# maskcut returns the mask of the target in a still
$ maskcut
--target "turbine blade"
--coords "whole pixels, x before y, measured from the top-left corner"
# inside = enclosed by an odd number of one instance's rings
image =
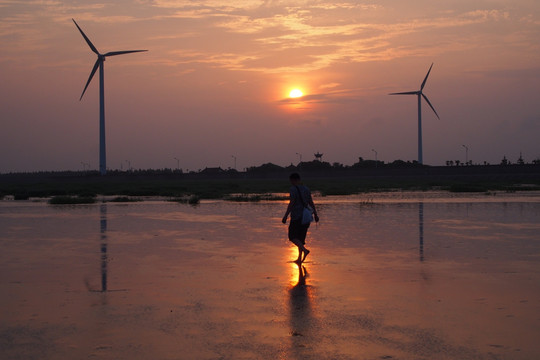
[[[95,63],[90,75],[82,93],[80,99],[81,101],[85,92],[91,81],[97,70],[101,64],[102,60],[99,58],[98,58]]]
[[[405,92],[391,93],[388,95],[417,95],[420,93],[417,91],[409,91],[411,92]]]
[[[420,91],[422,91],[424,87],[429,75],[433,65],[433,62],[430,67],[424,80],[421,85]]]
[[[427,96],[422,93],[422,97],[423,97],[434,112],[438,119],[440,120],[440,118],[436,111],[428,99]]]
[[[109,56],[121,55],[124,54],[140,52],[145,52],[149,50],[130,50],[128,51],[119,51],[109,52],[103,55],[106,57]]]
[[[89,39],[85,34],[81,28],[79,26],[74,19],[72,19],[75,24],[91,49],[92,51],[98,55],[100,55],[98,51]]]

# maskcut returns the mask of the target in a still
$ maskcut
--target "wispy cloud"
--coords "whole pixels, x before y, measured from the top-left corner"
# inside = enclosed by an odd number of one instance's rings
[[[3,10],[0,16],[0,36],[7,44],[16,39],[26,47],[40,48],[49,34],[40,32],[37,23],[47,21],[66,24],[72,16],[79,21],[111,24],[140,22],[153,29],[145,33],[146,41],[170,56],[166,63],[188,64],[197,63],[229,70],[268,73],[306,73],[331,67],[344,62],[384,61],[407,56],[436,55],[449,51],[466,50],[478,45],[470,39],[471,30],[477,28],[476,37],[481,36],[482,25],[519,22],[533,28],[539,20],[533,16],[520,14],[504,7],[469,10],[441,9],[431,13],[406,13],[400,11],[401,3],[390,1],[383,5],[354,1],[314,1],[246,0],[242,1],[210,0],[124,0],[113,3],[105,2],[89,4],[83,1],[64,2],[52,0],[32,0],[23,3],[11,0],[0,0]],[[534,35],[534,30],[503,34],[507,40],[515,39],[514,46],[526,46]],[[435,32],[441,35],[439,41],[425,41]],[[420,46],[417,40],[420,36],[424,38]]]
[[[351,2],[332,3],[325,1],[314,2],[252,1],[230,3],[225,1],[203,1],[199,2],[162,0],[153,2],[154,6],[175,10],[174,16],[200,21],[206,33],[219,32],[226,32],[233,42],[235,38],[241,38],[246,46],[228,54],[215,64],[233,70],[256,71],[270,73],[299,72],[308,72],[328,67],[341,61],[358,62],[380,60],[389,60],[397,57],[418,55],[418,48],[414,49],[401,42],[404,36],[413,36],[436,31],[451,31],[457,34],[454,40],[443,44],[433,44],[430,48],[424,47],[423,52],[439,52],[446,46],[454,51],[468,46],[465,41],[457,41],[461,29],[489,22],[509,21],[510,12],[495,9],[477,10],[459,13],[452,11],[439,13],[436,17],[407,18],[402,21],[387,22],[383,21],[370,21],[375,13],[382,13],[386,9],[376,5]],[[212,49],[201,44],[199,50],[203,59],[216,59]]]
[[[299,98],[284,98],[277,101],[278,103],[285,104],[302,105],[306,106],[312,104],[344,104],[354,102],[358,102],[360,91],[359,89],[325,89],[322,86],[321,90],[328,90],[326,91],[321,91],[306,95]],[[340,84],[336,84],[334,88],[338,87]]]

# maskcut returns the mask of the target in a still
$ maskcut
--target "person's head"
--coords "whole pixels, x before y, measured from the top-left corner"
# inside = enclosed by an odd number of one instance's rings
[[[299,174],[297,173],[292,173],[289,177],[289,179],[292,184],[296,184],[300,183],[301,179]]]

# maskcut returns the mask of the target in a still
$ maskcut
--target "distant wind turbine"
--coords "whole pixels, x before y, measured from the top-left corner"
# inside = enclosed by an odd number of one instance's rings
[[[440,118],[436,111],[425,94],[423,93],[423,89],[425,85],[431,70],[434,64],[432,63],[421,85],[420,90],[416,91],[392,93],[388,95],[418,95],[418,163],[423,164],[422,138],[421,113],[421,102],[422,96],[427,103],[431,108],[439,120]]]
[[[100,69],[99,77],[100,79],[100,123],[99,127],[100,139],[99,159],[100,158],[99,168],[101,175],[106,175],[106,156],[105,133],[105,122],[104,99],[104,62],[106,57],[138,52],[143,52],[148,50],[139,50],[117,51],[110,52],[103,54],[99,53],[99,52],[76,22],[74,19],[72,19],[80,32],[92,51],[97,55],[97,59],[91,72],[80,98],[81,100],[94,75],[98,68]]]

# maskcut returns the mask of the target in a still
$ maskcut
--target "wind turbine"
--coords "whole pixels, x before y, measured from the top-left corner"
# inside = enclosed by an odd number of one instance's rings
[[[97,59],[91,72],[80,98],[81,100],[94,75],[98,68],[100,69],[99,77],[100,79],[100,123],[99,127],[100,141],[99,159],[100,159],[99,165],[100,175],[106,175],[106,156],[105,133],[105,122],[104,99],[104,62],[106,57],[138,52],[143,52],[148,50],[136,50],[118,51],[108,52],[104,54],[101,54],[92,43],[79,26],[74,19],[72,19],[78,29],[92,51],[97,55]]]
[[[432,63],[421,85],[420,90],[416,91],[392,93],[388,95],[417,95],[418,99],[418,163],[423,164],[422,140],[421,111],[421,102],[422,96],[427,103],[431,108],[439,120],[440,118],[436,111],[425,94],[423,93],[423,89],[425,85],[431,70],[434,64]]]

